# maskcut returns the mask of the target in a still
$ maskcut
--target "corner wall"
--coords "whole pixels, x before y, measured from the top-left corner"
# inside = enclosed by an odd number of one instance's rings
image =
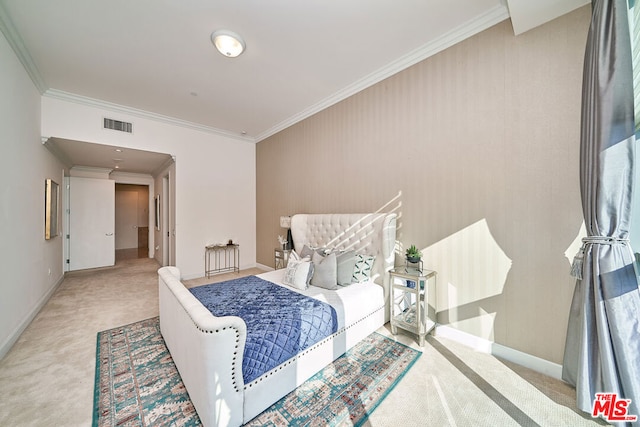
[[[438,322],[461,331],[555,363],[562,363],[567,321],[575,282],[569,275],[572,246],[582,223],[579,183],[579,143],[582,67],[591,6],[587,6],[515,38],[507,20],[363,91],[263,141],[257,145],[257,263],[272,265],[279,227],[279,216],[300,213],[394,211],[399,214],[398,253],[412,243],[423,249],[425,267],[438,271]]]
[[[59,184],[61,194],[64,174],[63,165],[41,144],[40,119],[40,95],[3,35],[0,33],[0,143],[3,150],[3,164],[0,170],[0,267],[3,276],[0,285],[0,359],[6,354],[61,281],[63,276],[62,222],[58,223],[61,235],[46,241],[44,237],[45,181],[49,177]]]

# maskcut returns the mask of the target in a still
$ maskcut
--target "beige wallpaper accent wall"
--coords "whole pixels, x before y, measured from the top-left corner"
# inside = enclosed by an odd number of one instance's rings
[[[566,326],[575,281],[569,276],[570,262],[565,253],[578,234],[582,222],[578,170],[582,65],[591,7],[587,6],[516,38],[508,20],[440,53],[257,144],[257,262],[272,266],[279,228],[279,215],[301,213],[392,211],[399,213],[398,250],[413,243],[423,249],[426,267],[438,271],[438,322],[555,363],[562,363]]]

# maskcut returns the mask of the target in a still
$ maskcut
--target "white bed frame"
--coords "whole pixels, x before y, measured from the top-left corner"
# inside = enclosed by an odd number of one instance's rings
[[[242,362],[246,336],[246,325],[242,319],[234,316],[216,317],[196,299],[180,281],[180,271],[175,267],[164,267],[159,270],[159,295],[161,332],[193,403],[204,426],[239,426],[249,421],[388,321],[388,309],[389,287],[387,271],[393,267],[396,229],[396,214],[303,214],[292,216],[291,228],[295,247],[299,250],[306,244],[313,247],[327,247],[353,250],[377,256],[371,277],[384,289],[385,303],[380,309],[343,328],[336,333],[247,384],[243,381]]]

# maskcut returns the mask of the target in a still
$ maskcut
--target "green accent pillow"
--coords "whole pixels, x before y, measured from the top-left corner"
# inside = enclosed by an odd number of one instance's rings
[[[360,254],[356,254],[356,260],[355,267],[353,273],[353,281],[354,283],[366,281],[370,278],[371,273],[375,259],[374,256]]]

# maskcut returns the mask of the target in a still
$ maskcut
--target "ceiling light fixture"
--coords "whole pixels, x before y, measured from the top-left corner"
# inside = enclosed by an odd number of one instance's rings
[[[211,35],[211,41],[222,55],[233,58],[239,56],[245,50],[245,42],[239,35],[231,31],[225,30],[216,30]]]

